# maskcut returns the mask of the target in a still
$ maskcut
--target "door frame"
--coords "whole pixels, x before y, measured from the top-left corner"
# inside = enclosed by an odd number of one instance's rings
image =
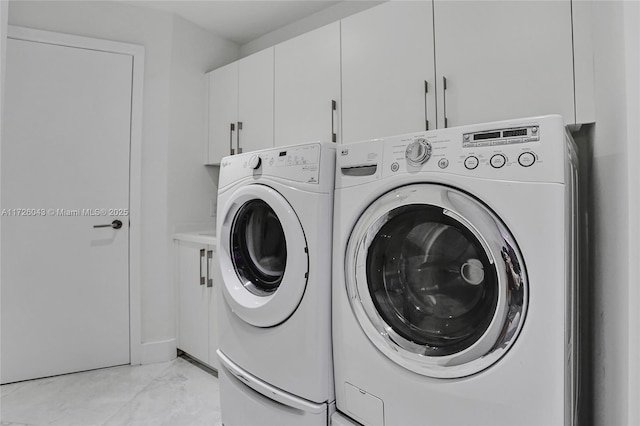
[[[143,97],[144,65],[145,53],[144,46],[80,36],[33,29],[8,25],[7,38],[18,40],[49,44],[105,52],[128,55],[133,58],[131,113],[129,170],[129,263],[128,268],[129,286],[130,365],[142,364],[141,313],[141,188]]]

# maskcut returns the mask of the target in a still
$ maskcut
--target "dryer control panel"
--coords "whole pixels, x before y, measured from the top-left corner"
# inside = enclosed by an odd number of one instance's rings
[[[233,158],[226,159],[222,162],[221,167],[226,167],[226,163],[237,161],[239,169],[251,174],[255,173],[307,183],[319,183],[319,175],[320,144],[308,144],[308,145],[285,147],[281,149],[275,149],[258,151]]]
[[[223,187],[245,178],[251,178],[255,181],[268,178],[276,178],[289,181],[322,186],[317,189],[323,191],[327,188],[332,187],[334,178],[335,152],[335,144],[323,142],[310,143],[250,152],[223,158],[220,165],[220,173],[219,186]]]

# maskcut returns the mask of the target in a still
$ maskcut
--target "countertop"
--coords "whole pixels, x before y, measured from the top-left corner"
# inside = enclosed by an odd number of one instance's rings
[[[173,239],[175,240],[191,242],[204,244],[211,245],[217,245],[217,239],[214,232],[210,231],[204,231],[200,232],[196,231],[191,231],[189,232],[179,232],[173,234]]]

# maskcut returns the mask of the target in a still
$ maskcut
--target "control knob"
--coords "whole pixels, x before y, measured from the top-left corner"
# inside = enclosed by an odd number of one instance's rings
[[[407,146],[405,153],[405,157],[410,164],[414,166],[419,166],[423,164],[430,158],[432,149],[431,144],[423,138],[419,138]]]
[[[248,164],[251,169],[258,169],[261,165],[262,161],[260,156],[258,155],[252,155],[249,160],[249,162]]]

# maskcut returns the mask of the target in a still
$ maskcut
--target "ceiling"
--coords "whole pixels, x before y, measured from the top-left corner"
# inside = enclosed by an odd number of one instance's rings
[[[174,13],[219,36],[241,45],[260,37],[277,29],[339,3],[341,1],[321,0],[161,0],[136,0],[127,2],[139,6],[143,6]]]

